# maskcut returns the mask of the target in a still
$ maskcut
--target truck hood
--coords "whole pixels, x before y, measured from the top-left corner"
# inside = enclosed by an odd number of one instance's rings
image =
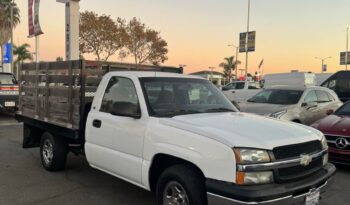
[[[273,114],[272,113],[281,111],[286,110],[292,107],[291,105],[280,105],[272,104],[258,103],[254,103],[246,102],[240,104],[240,109],[242,112],[253,113],[261,115]]]
[[[314,129],[299,124],[281,121],[250,114],[236,112],[238,113],[218,113],[200,114],[177,116],[172,118],[160,119],[160,124],[173,127],[216,140],[231,147],[245,147],[265,149],[271,150],[275,147],[306,142],[321,139],[322,134]]]

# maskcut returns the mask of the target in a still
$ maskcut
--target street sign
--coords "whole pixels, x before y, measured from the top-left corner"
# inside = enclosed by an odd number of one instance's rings
[[[241,33],[240,34],[240,41],[239,52],[245,52],[247,51],[246,48],[248,49],[248,52],[254,52],[255,50],[256,35],[256,31],[252,31],[248,33],[248,43],[246,43],[247,39],[247,32]]]
[[[327,72],[327,64],[325,64],[322,66],[322,70],[323,72]]]
[[[347,65],[345,64],[350,65],[350,52],[348,52],[347,59],[347,63],[345,63],[346,61],[346,52],[341,52],[340,55],[340,65]]]
[[[5,48],[2,59],[4,60],[2,62],[6,64],[12,63],[11,62],[11,47],[12,47],[10,43],[6,43],[8,44],[5,44],[4,48]]]

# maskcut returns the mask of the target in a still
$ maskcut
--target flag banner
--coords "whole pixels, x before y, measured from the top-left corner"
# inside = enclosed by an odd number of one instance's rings
[[[28,23],[29,33],[29,37],[33,37],[34,35],[34,31],[33,16],[33,6],[34,0],[28,0]]]
[[[28,0],[28,11],[29,29],[29,37],[37,36],[43,34],[40,24],[39,17],[40,0]]]
[[[261,68],[264,63],[264,59],[263,58],[259,65],[259,70]]]

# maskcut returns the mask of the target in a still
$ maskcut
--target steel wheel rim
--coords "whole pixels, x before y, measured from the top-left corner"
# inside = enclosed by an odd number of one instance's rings
[[[53,147],[52,143],[48,140],[45,140],[44,143],[42,153],[44,160],[47,165],[51,163],[53,158]]]
[[[189,199],[188,195],[186,191],[182,185],[175,181],[170,181],[165,187],[164,191],[163,192],[163,205],[189,205]]]

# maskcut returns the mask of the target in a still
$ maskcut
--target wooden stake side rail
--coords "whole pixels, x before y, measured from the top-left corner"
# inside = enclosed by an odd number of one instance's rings
[[[113,63],[90,61],[78,60],[76,61],[46,62],[23,64],[19,71],[19,108],[18,115],[34,119],[65,128],[83,131],[85,119],[82,118],[86,117],[98,86],[103,76],[110,71],[150,71],[180,73],[184,72],[182,68],[153,66],[149,65],[143,65],[135,66],[134,64],[120,63]]]

